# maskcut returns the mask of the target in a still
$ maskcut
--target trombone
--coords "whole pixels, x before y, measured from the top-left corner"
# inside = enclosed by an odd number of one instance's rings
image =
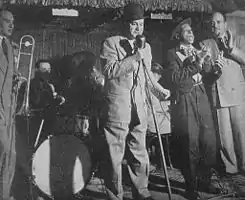
[[[21,37],[20,42],[20,46],[17,59],[16,67],[18,74],[21,74],[19,73],[20,69],[20,62],[22,57],[27,60],[29,61],[28,71],[27,74],[27,78],[24,77],[19,75],[20,76],[17,79],[19,80],[17,85],[16,98],[18,102],[18,100],[19,92],[20,88],[24,81],[26,84],[25,90],[23,95],[24,95],[22,104],[19,110],[17,112],[16,110],[16,115],[20,116],[24,116],[29,117],[30,113],[29,105],[30,91],[30,85],[32,70],[33,59],[35,44],[35,39],[30,35],[25,35]]]

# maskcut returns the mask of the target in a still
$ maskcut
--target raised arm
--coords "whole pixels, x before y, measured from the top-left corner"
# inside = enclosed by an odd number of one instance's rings
[[[126,75],[127,74],[133,72],[137,67],[139,63],[137,62],[141,59],[140,58],[137,53],[131,56],[128,56],[121,60],[119,60],[118,51],[115,40],[113,38],[109,38],[103,42],[102,48],[101,50],[101,54],[100,59],[101,57],[102,71],[103,73],[106,78],[111,79]]]
[[[230,54],[232,58],[242,65],[245,65],[245,53],[243,51],[236,47],[234,47],[231,52]]]
[[[150,45],[147,45],[145,51],[146,57],[148,57],[148,59],[143,59],[143,62],[145,66],[147,76],[147,81],[149,88],[154,95],[160,100],[164,100],[170,96],[170,94],[169,90],[164,89],[157,81],[153,75],[152,71],[151,70],[151,62],[152,58]]]
[[[192,80],[192,77],[196,74],[201,72],[202,68],[198,61],[192,62],[188,59],[188,58],[184,60],[183,65],[183,67],[180,67],[175,54],[171,49],[168,53],[167,59],[168,61],[168,69],[170,77],[172,84],[177,85],[182,85]]]

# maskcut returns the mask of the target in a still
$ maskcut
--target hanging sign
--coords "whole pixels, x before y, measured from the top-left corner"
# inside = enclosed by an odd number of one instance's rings
[[[52,15],[55,16],[68,16],[75,17],[79,16],[79,12],[77,10],[71,9],[65,9],[67,8],[63,9],[59,9],[53,8],[52,11]]]
[[[168,20],[174,19],[172,17],[172,13],[167,14],[165,13],[151,13],[151,19],[162,19],[160,20],[166,19],[170,19]]]

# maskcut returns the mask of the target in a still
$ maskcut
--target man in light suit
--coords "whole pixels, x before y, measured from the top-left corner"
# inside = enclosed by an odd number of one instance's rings
[[[14,109],[14,105],[12,93],[13,85],[13,79],[15,72],[13,50],[12,45],[9,39],[12,33],[14,26],[14,18],[11,12],[3,10],[0,13],[0,92],[1,90],[0,99],[0,161],[0,199],[7,200],[11,199],[10,195],[12,182],[15,170],[16,155],[15,148],[15,138]]]
[[[163,99],[168,95],[167,90],[163,89],[155,80],[150,70],[152,57],[150,45],[147,42],[143,49],[136,50],[135,46],[136,37],[143,34],[144,26],[144,9],[138,4],[128,4],[124,9],[124,34],[107,38],[103,43],[102,47],[101,56],[102,70],[105,77],[104,91],[105,95],[105,101],[103,109],[103,131],[107,142],[107,146],[109,151],[108,156],[105,160],[106,164],[106,170],[104,179],[109,198],[113,200],[123,200],[122,175],[122,163],[125,152],[127,156],[127,164],[128,170],[132,183],[132,189],[133,199],[141,200],[152,199],[148,189],[149,161],[146,145],[147,115],[147,109],[145,89],[146,81],[148,81],[149,85],[159,97]],[[146,77],[151,77],[152,82],[146,79],[145,74],[150,74]]]
[[[239,48],[239,37],[234,38],[229,30],[227,30],[226,20],[225,16],[218,12],[217,12],[212,15],[211,24],[212,22],[212,38],[202,42],[202,45],[205,45],[211,49],[211,58],[213,62],[219,57],[222,56],[225,62],[222,70],[222,74],[220,77],[210,89],[210,93],[213,107],[216,109],[221,143],[221,157],[224,163],[226,173],[234,174],[240,171],[245,172],[245,82],[241,67],[245,65],[245,54]]]

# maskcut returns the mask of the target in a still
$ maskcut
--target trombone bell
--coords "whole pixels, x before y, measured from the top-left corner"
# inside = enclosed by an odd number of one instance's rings
[[[35,44],[35,39],[30,35],[25,35],[21,37],[20,42],[20,46],[18,54],[16,68],[18,72],[18,74],[22,74],[23,77],[18,79],[22,80],[25,79],[26,86],[25,88],[23,100],[22,104],[20,108],[17,112],[16,115],[25,115],[25,116],[29,115],[29,101],[30,87],[30,83],[32,71],[33,63],[33,59]],[[16,93],[17,102],[18,100],[18,95],[19,97],[18,91],[19,93],[19,88],[18,88]],[[28,66],[27,71],[26,73],[26,66]],[[29,63],[26,65],[27,61]],[[22,69],[24,71],[21,73]],[[22,83],[23,85],[23,80]]]

